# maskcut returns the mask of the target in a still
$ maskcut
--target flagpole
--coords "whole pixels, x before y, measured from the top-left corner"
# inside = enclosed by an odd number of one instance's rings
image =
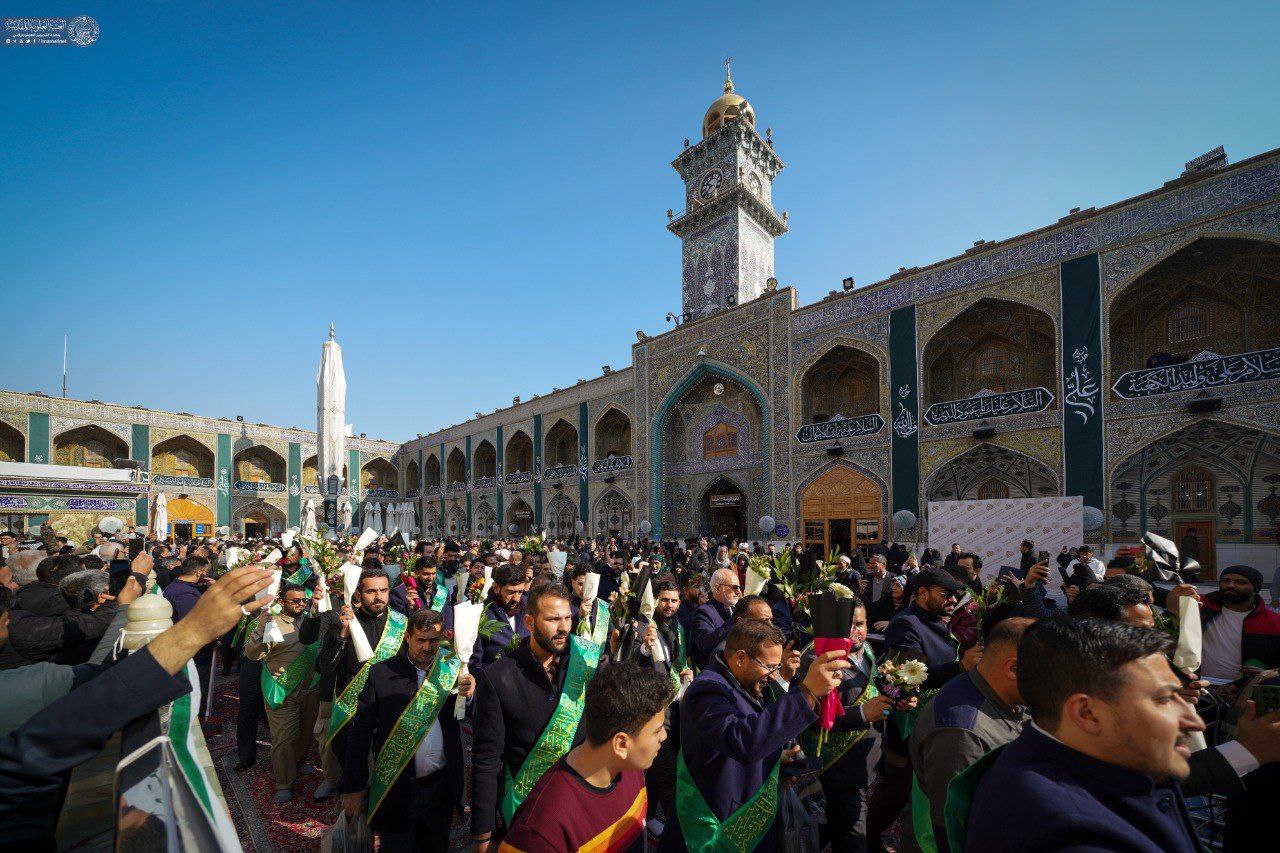
[[[67,393],[67,348],[68,336],[64,333],[64,346],[62,372],[62,397],[66,399]]]

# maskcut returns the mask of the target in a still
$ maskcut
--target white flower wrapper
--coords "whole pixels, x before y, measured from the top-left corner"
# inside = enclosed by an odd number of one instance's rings
[[[322,593],[321,598],[316,605],[316,612],[321,613],[328,612],[332,609],[327,582],[323,571],[317,572],[317,587]]]
[[[357,618],[353,617],[348,623],[349,635],[356,652],[358,662],[363,663],[371,659],[374,655],[374,651]]]
[[[456,605],[454,609],[454,645],[462,665],[460,676],[467,673],[467,663],[473,652],[478,638],[478,631],[485,609],[484,603],[474,603],[467,601]],[[465,715],[465,702],[460,699],[455,702],[455,717],[461,720]]]
[[[367,527],[361,534],[354,546],[354,551],[362,551],[375,541],[379,535],[371,528]]]
[[[298,532],[292,528],[283,532],[281,536],[281,542],[285,549],[288,549],[292,544]]]
[[[267,598],[274,598],[278,595],[282,580],[282,570],[277,568],[273,570],[273,579],[269,585],[255,594],[255,600]]]
[[[267,618],[264,624],[263,643],[274,644],[283,642],[284,638],[281,630],[274,618]]]
[[[274,565],[280,561],[283,556],[282,552],[278,549],[273,548],[262,560],[262,562]]]
[[[1172,662],[1174,666],[1186,673],[1191,673],[1199,670],[1202,660],[1202,628],[1199,611],[1201,606],[1195,596],[1182,596],[1179,600],[1179,635]]]
[[[598,593],[600,581],[600,575],[597,573],[589,572],[584,576],[583,595],[584,601],[594,601]]]
[[[355,597],[355,592],[362,570],[360,566],[348,563],[343,565],[340,569],[342,576],[345,599],[346,603],[354,605]]]
[[[755,595],[759,594],[768,581],[768,578],[761,576],[749,567],[745,573],[745,586],[744,593],[747,595]]]

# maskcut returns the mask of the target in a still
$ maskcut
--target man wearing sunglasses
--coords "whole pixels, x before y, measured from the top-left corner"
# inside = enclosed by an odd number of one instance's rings
[[[691,658],[696,667],[700,670],[707,668],[715,651],[725,639],[733,623],[733,609],[742,594],[742,587],[735,569],[722,568],[715,571],[711,578],[711,599],[695,611],[689,635]]]

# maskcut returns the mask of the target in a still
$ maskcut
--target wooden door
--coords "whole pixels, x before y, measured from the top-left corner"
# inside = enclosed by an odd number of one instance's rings
[[[801,496],[801,512],[805,533],[806,544],[822,544],[824,554],[830,553],[832,546],[832,520],[841,522],[839,529],[857,531],[857,545],[868,545],[881,541],[882,491],[874,481],[854,469],[844,465],[835,465],[807,486]]]
[[[1202,578],[1212,580],[1217,578],[1215,544],[1215,522],[1211,520],[1187,520],[1185,521],[1175,521],[1174,541],[1180,552],[1184,557],[1188,555],[1184,548],[1184,541],[1189,531],[1194,531],[1197,546],[1195,555],[1203,570]]]

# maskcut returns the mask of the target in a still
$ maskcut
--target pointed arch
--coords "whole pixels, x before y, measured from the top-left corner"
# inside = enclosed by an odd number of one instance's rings
[[[118,436],[104,428],[95,424],[89,424],[63,432],[54,438],[54,459],[56,464],[101,468],[113,468],[115,459],[128,457],[129,451],[128,444]]]
[[[720,376],[741,384],[752,394],[761,410],[762,426],[761,452],[763,461],[763,493],[766,504],[760,508],[762,514],[767,513],[771,490],[771,411],[766,395],[757,383],[741,372],[716,360],[703,359],[669,391],[655,411],[650,448],[652,464],[650,489],[651,499],[650,511],[651,535],[655,540],[663,536],[662,481],[663,472],[662,445],[668,413],[695,383],[708,376]]]
[[[395,466],[386,459],[380,456],[369,460],[361,468],[361,492],[365,493],[371,490],[379,490],[396,491],[398,476]]]
[[[497,460],[495,447],[488,439],[480,441],[473,452],[472,461],[473,477],[477,479],[487,477],[497,477]]]
[[[439,491],[441,483],[441,469],[440,460],[434,451],[426,455],[424,466],[424,476],[425,488],[428,493],[435,493]]]
[[[233,456],[233,467],[236,480],[244,482],[275,483],[285,483],[287,466],[283,457],[273,449],[264,445],[256,444],[244,448]]]
[[[25,438],[19,430],[6,422],[0,420],[0,461],[15,462],[25,462]]]
[[[532,532],[534,521],[534,511],[524,499],[516,496],[508,505],[506,515],[508,522],[508,533],[511,533],[510,526],[514,525],[516,529],[513,535],[524,536]]]
[[[447,468],[447,483],[451,484],[456,483],[464,483],[467,481],[466,466],[466,458],[464,453],[459,447],[455,447],[448,453],[446,466]]]
[[[595,421],[593,433],[594,439],[594,459],[604,459],[613,456],[632,456],[631,438],[632,434],[631,416],[619,404],[610,404]]]
[[[515,429],[507,440],[504,456],[504,467],[507,474],[518,473],[530,473],[534,470],[533,455],[533,443],[528,433],[522,429]]]
[[[212,479],[214,475],[215,460],[214,455],[204,444],[185,434],[171,437],[154,445],[151,450],[151,474]]]
[[[488,500],[486,496],[480,496],[476,501],[473,514],[473,529],[478,534],[489,536],[497,536],[497,515],[495,510]]]
[[[634,522],[634,509],[630,497],[616,487],[611,487],[596,499],[592,516],[594,524],[594,535],[605,536],[615,534],[627,537],[633,536]]]
[[[548,534],[555,538],[567,538],[575,535],[578,518],[578,510],[575,502],[562,491],[557,491],[548,504],[544,512],[544,521]]]
[[[867,344],[843,338],[832,341],[803,364],[796,374],[799,378],[795,385],[797,422],[801,424],[823,422],[837,415],[848,417],[878,413],[883,415],[881,394],[882,358],[876,350]]]
[[[422,486],[421,474],[419,466],[416,459],[410,459],[405,470],[405,482],[404,489],[402,493],[407,494],[414,490],[420,490]]]
[[[922,351],[921,376],[924,387],[922,409],[934,404],[975,397],[984,392],[1002,393],[1040,387],[1052,390],[1057,387],[1057,330],[1053,319],[1042,310],[1011,299],[984,297],[968,307],[939,328],[927,341]]]
[[[544,469],[567,465],[577,465],[578,459],[578,430],[564,418],[558,418],[546,433],[543,448],[543,457]]]
[[[985,485],[989,489],[996,489],[992,481],[1005,484],[1010,498],[1026,498],[1061,494],[1058,476],[1045,464],[1024,453],[992,443],[983,443],[957,455],[941,466],[927,478],[924,491],[928,501],[977,499],[979,489]]]

